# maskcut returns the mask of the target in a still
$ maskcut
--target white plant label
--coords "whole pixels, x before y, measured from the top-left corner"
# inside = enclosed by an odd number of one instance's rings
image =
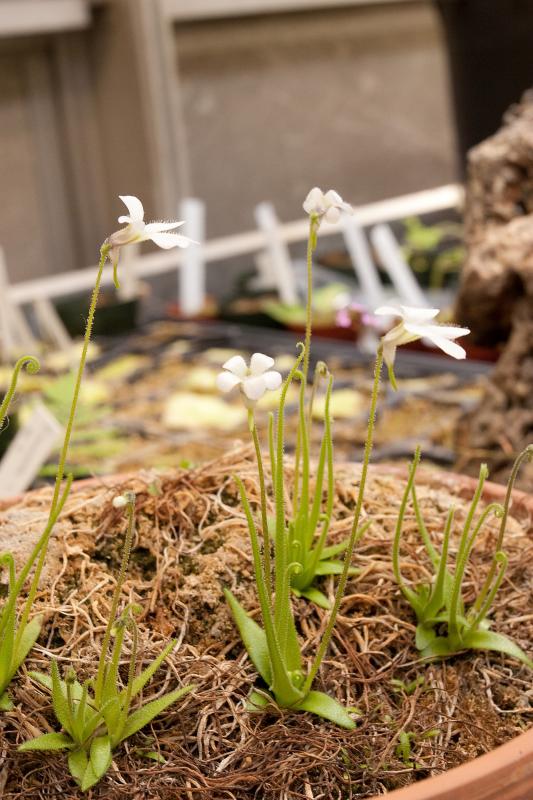
[[[6,452],[0,464],[0,498],[8,498],[23,492],[30,486],[48,457],[56,446],[63,431],[62,426],[46,407],[39,401],[34,408],[29,419],[17,433]]]

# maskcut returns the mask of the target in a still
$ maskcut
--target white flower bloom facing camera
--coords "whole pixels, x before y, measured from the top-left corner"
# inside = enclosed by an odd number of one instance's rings
[[[270,368],[274,365],[274,359],[261,353],[253,353],[249,367],[243,357],[238,355],[231,358],[223,365],[224,372],[220,373],[217,378],[217,387],[221,392],[226,393],[238,386],[243,395],[248,408],[253,408],[258,400],[269,390],[275,390],[279,388],[282,382],[282,377],[280,373]]]
[[[427,340],[447,354],[457,359],[463,359],[467,356],[465,349],[453,340],[471,333],[469,329],[453,325],[447,325],[434,322],[439,313],[439,309],[419,308],[400,306],[396,307],[392,306],[383,306],[375,310],[374,314],[379,316],[400,317],[401,321],[382,337],[383,351],[384,360],[389,369],[392,384],[395,388],[395,383],[392,371],[397,347],[420,339]]]
[[[126,227],[119,230],[109,236],[107,242],[110,247],[109,257],[115,269],[119,261],[120,248],[126,245],[151,240],[159,247],[166,249],[177,247],[185,248],[194,243],[191,239],[181,234],[169,232],[183,225],[184,221],[170,222],[153,222],[146,224],[144,220],[144,209],[140,200],[134,196],[119,196],[127,208],[129,213],[118,218],[119,223],[126,224]]]
[[[333,224],[338,222],[343,211],[347,213],[352,213],[353,209],[348,203],[344,202],[339,194],[335,191],[331,189],[324,193],[319,187],[314,187],[309,193],[304,202],[303,207],[307,214],[317,216],[320,220],[324,219],[327,222]]]

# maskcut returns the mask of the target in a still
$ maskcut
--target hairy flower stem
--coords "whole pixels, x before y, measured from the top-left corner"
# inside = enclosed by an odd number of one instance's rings
[[[331,613],[310,671],[305,682],[303,689],[304,694],[308,693],[329,645],[336,619],[345,590],[354,548],[358,540],[359,525],[369,464],[373,443],[377,404],[383,359],[383,349],[380,343],[376,356],[373,385],[364,454],[357,500],[349,541],[345,553],[342,572],[340,576]]]
[[[113,626],[115,622],[123,584],[124,582],[129,561],[135,528],[135,495],[127,492],[126,497],[128,502],[126,507],[128,519],[126,534],[119,573],[117,579],[108,620],[101,649],[95,686],[95,700],[98,706],[101,700],[107,655]]]
[[[57,517],[56,512],[58,506],[62,506],[66,500],[66,494],[61,495],[61,486],[64,476],[67,457],[75,419],[82,379],[85,367],[92,331],[103,271],[109,252],[109,245],[105,242],[100,249],[100,259],[97,276],[91,299],[87,321],[84,340],[74,388],[70,411],[56,475],[54,491],[47,526],[34,548],[20,575],[17,585],[17,595],[20,590],[36,558],[39,558],[29,591],[28,597],[23,610],[17,636],[17,646],[28,620],[38,587],[46,555],[49,540]],[[66,489],[70,488],[70,481]]]
[[[310,214],[310,225],[307,249],[307,287],[306,310],[306,321],[305,338],[304,343],[305,347],[302,371],[304,376],[303,382],[306,386],[308,376],[312,328],[313,277],[312,276],[312,264],[313,254],[317,244],[317,235],[320,222],[320,217],[316,214]]]
[[[0,433],[5,419],[8,413],[11,402],[16,389],[20,371],[24,366],[29,374],[33,374],[37,373],[40,367],[39,361],[34,356],[24,356],[19,358],[15,365],[8,390],[4,397],[3,401],[0,405]]]
[[[500,565],[500,561],[499,554],[502,548],[508,517],[512,494],[517,476],[522,463],[533,459],[533,445],[528,445],[517,457],[514,464],[508,481],[499,530],[498,538],[494,550],[494,555],[489,572],[478,597],[477,598],[472,609],[472,613],[478,613],[487,595]]]
[[[267,498],[264,469],[260,443],[254,417],[254,413],[251,408],[248,413],[249,423],[249,427],[253,440],[256,457],[260,488],[261,522],[262,528],[263,550],[263,562],[264,578],[265,584],[270,595],[272,591],[271,564],[271,556],[270,552],[271,548],[267,514]]]

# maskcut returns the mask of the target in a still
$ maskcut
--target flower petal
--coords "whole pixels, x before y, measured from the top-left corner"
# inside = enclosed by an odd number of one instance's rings
[[[119,196],[122,201],[126,206],[128,210],[132,222],[137,221],[143,221],[144,217],[144,211],[143,206],[141,202],[137,197],[133,196]]]
[[[320,214],[324,213],[325,207],[323,191],[318,187],[314,187],[309,192],[303,204],[303,207],[307,214],[315,213]]]
[[[326,205],[342,206],[343,202],[342,198],[335,190],[331,189],[326,192],[325,197]]]
[[[261,353],[254,353],[251,358],[250,365],[250,371],[253,376],[257,376],[262,374],[268,370],[274,365],[274,359],[268,356]]]
[[[182,235],[173,233],[151,233],[153,234],[148,234],[146,238],[150,238],[156,245],[164,249],[169,249],[176,247],[187,248],[193,241]]]
[[[175,229],[183,225],[185,221],[175,221],[173,222],[155,222],[149,223],[145,225],[145,230],[149,235]]]
[[[444,337],[435,336],[430,337],[432,342],[445,353],[457,359],[464,359],[466,356],[466,352],[463,347],[452,341]]]
[[[219,374],[216,379],[216,383],[217,387],[221,392],[226,393],[232,390],[236,386],[241,383],[241,379],[236,375],[226,371]]]
[[[223,369],[227,370],[240,378],[244,378],[247,374],[248,369],[245,361],[243,357],[239,355],[235,355],[223,364]]]
[[[390,316],[401,317],[402,313],[398,307],[390,306],[381,306],[374,310],[373,314],[380,316]]]
[[[259,400],[263,395],[267,388],[264,376],[246,377],[242,382],[242,384],[244,393],[248,399],[255,401]]]
[[[264,373],[262,377],[268,390],[277,390],[281,386],[282,380],[282,375],[278,372],[273,370]]]
[[[395,342],[391,341],[387,342],[383,339],[383,357],[385,362],[388,367],[392,367],[394,364],[396,351],[397,347]]]
[[[439,315],[439,309],[413,307],[409,307],[401,305],[400,307],[404,320],[415,323],[422,323],[433,319]]]
[[[132,221],[130,216],[126,215],[122,215],[118,217],[118,222],[122,224],[130,224]]]
[[[448,339],[455,339],[469,334],[471,329],[463,328],[453,325],[446,325],[438,324],[434,326],[436,329],[436,335],[444,337]]]
[[[336,206],[330,206],[325,213],[324,216],[325,221],[331,224],[335,224],[340,220],[341,216],[341,210]]]

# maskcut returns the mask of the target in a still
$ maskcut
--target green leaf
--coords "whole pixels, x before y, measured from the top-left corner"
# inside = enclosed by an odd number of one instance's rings
[[[272,698],[265,692],[262,692],[252,689],[247,699],[245,706],[247,713],[258,713],[262,711],[272,702]]]
[[[194,686],[188,685],[148,703],[130,715],[126,722],[120,737],[120,741],[125,740],[142,728],[163,711],[192,690]]]
[[[13,707],[13,703],[10,698],[6,690],[0,697],[0,711],[10,711]]]
[[[294,707],[296,709],[310,712],[328,720],[345,729],[354,729],[356,726],[343,705],[333,698],[322,692],[316,691],[310,691],[307,696]]]
[[[97,712],[95,709],[88,709],[92,712],[92,716],[88,719],[86,718],[83,734],[83,741],[87,740],[92,734],[102,719],[104,719],[110,734],[113,734],[113,729],[108,722],[109,716],[106,716],[111,708],[115,705],[115,711],[116,715],[110,721],[116,725],[121,710],[118,697],[105,703]]]
[[[164,649],[156,659],[138,676],[133,680],[131,698],[135,697],[144,687],[152,677],[160,666],[170,653],[175,646],[177,640],[172,640]],[[124,698],[127,691],[127,687],[121,693]]]
[[[430,646],[431,642],[438,636],[432,626],[423,623],[419,623],[416,628],[415,642],[417,649],[421,651]]]
[[[90,755],[90,761],[92,769],[96,775],[100,778],[105,774],[111,763],[111,744],[109,736],[98,736],[100,737],[95,737],[91,744]]]
[[[156,751],[147,751],[142,754],[144,758],[147,758],[155,761],[159,763],[164,764],[166,763],[166,759],[160,754]]]
[[[40,616],[35,617],[27,624],[21,637],[16,651],[14,655],[13,674],[18,670],[35,643],[40,633],[42,625],[42,617]]]
[[[315,587],[311,586],[306,589],[298,591],[298,594],[304,597],[314,603],[318,606],[327,610],[331,608],[331,604],[326,595]]]
[[[18,748],[19,751],[47,751],[68,749],[73,747],[74,743],[69,735],[54,732],[41,735],[20,745]]]
[[[224,589],[224,594],[229,605],[243,642],[253,664],[258,672],[266,683],[270,686],[272,681],[272,673],[269,655],[266,635],[264,631],[247,613],[229,589]]]
[[[52,678],[48,675],[35,671],[29,671],[28,673],[31,678],[40,684],[45,688],[52,692],[53,685]],[[74,700],[81,700],[83,692],[83,687],[78,681],[74,681],[71,686],[71,695]],[[60,680],[60,686],[66,698],[66,683],[62,680]]]
[[[52,661],[51,667],[52,689],[52,702],[55,714],[62,727],[69,733],[73,733],[70,729],[70,710],[66,695],[66,686],[64,689],[61,685],[58,666],[56,661]]]
[[[422,658],[440,658],[452,655],[457,651],[451,647],[448,637],[436,637],[430,644],[421,651]]]
[[[531,669],[533,669],[533,662],[517,644],[507,637],[503,635],[489,631],[477,630],[464,636],[463,640],[464,646],[472,649],[487,650],[500,652],[510,656],[520,661],[525,664]]]
[[[93,786],[100,780],[102,776],[97,775],[93,768],[90,759],[82,777],[80,787],[82,791],[86,791]]]
[[[326,560],[322,560],[318,562],[315,573],[318,576],[332,575],[341,574],[343,570],[343,563],[340,561]],[[350,567],[348,572],[349,576],[357,574],[361,571],[354,567]]]
[[[109,732],[113,738],[120,733],[117,730],[122,710],[122,706],[120,701],[120,697],[117,694],[117,696],[108,700],[100,709],[100,714],[105,720]],[[96,726],[94,718],[88,725],[94,730]]]
[[[80,784],[81,784],[85,771],[89,763],[89,759],[84,749],[78,749],[70,752],[68,758],[68,764],[70,772],[74,779]]]

